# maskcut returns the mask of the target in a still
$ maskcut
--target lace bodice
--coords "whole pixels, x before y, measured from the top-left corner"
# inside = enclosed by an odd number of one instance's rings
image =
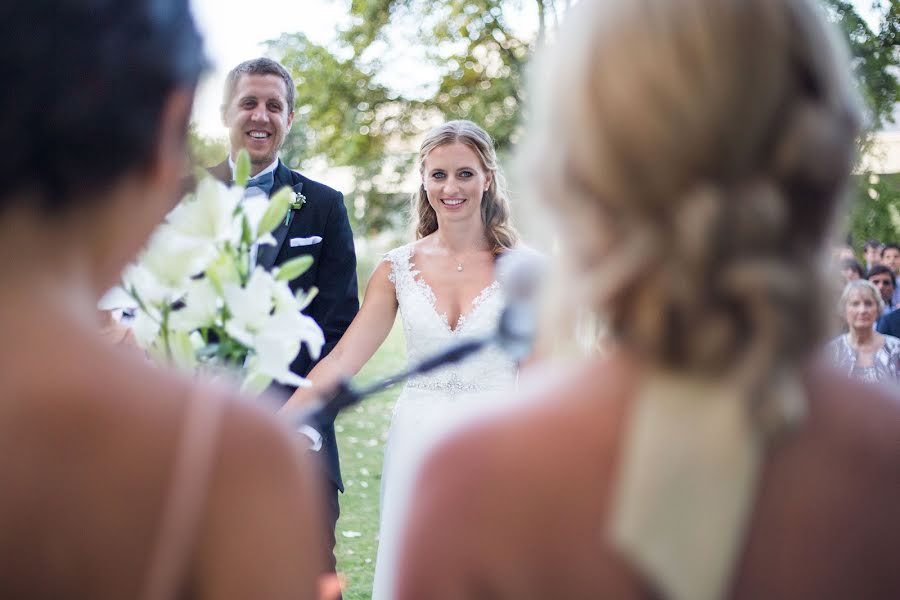
[[[447,315],[438,313],[435,295],[411,262],[413,244],[407,244],[386,254],[384,260],[391,262],[390,281],[394,284],[402,318],[409,364],[414,364],[460,341],[489,335],[495,330],[504,304],[504,294],[498,282],[494,281],[477,296],[469,312],[461,315],[455,329],[451,329]],[[510,387],[515,377],[515,363],[495,347],[490,347],[461,362],[409,380],[406,387],[455,393],[488,391]]]

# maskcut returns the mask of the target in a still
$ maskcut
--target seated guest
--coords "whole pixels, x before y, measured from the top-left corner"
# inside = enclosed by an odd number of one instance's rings
[[[473,426],[445,442],[423,467],[411,511],[400,573],[399,600],[595,598],[900,598],[900,477],[900,403],[889,389],[853,380],[814,359],[824,341],[824,325],[833,310],[821,257],[850,175],[859,118],[847,49],[811,0],[612,0],[576,3],[556,40],[559,48],[536,82],[529,169],[537,195],[561,221],[562,260],[577,273],[570,291],[604,316],[614,343],[608,354],[568,364],[520,386],[533,401],[528,407]]]
[[[900,379],[900,339],[891,335],[883,335],[874,329],[882,310],[883,304],[882,294],[869,280],[852,280],[845,286],[840,301],[840,311],[846,323],[847,333],[841,335],[829,342],[827,349],[830,358],[838,368],[859,379],[874,382]]]
[[[147,364],[141,354],[113,345],[125,336],[109,322],[103,338],[96,308],[99,297],[119,280],[121,272],[177,201],[187,153],[187,129],[195,88],[207,61],[186,0],[42,0],[0,4],[0,70],[5,76],[0,98],[0,144],[4,149],[4,182],[0,192],[0,258],[3,276],[0,295],[0,469],[0,597],[40,599],[314,598],[320,571],[318,499],[314,474],[296,452],[292,435],[268,415],[232,393]]]

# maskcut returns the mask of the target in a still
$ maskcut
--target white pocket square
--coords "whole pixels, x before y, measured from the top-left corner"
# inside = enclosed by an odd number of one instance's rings
[[[289,242],[291,247],[307,246],[319,243],[322,241],[322,237],[318,236],[312,236],[308,237],[290,238]]]

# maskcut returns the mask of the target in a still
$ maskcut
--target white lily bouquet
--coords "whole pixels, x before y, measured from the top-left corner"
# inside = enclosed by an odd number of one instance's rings
[[[136,341],[155,361],[173,365],[191,372],[237,370],[244,390],[255,393],[264,390],[272,380],[299,387],[307,382],[289,370],[303,343],[316,359],[325,340],[322,331],[313,319],[300,313],[316,296],[316,288],[294,294],[287,284],[311,267],[312,258],[306,255],[287,262],[270,272],[254,264],[251,258],[258,246],[277,243],[271,233],[295,205],[295,194],[287,186],[268,199],[261,196],[243,198],[250,168],[248,156],[243,150],[236,159],[235,184],[229,187],[209,176],[201,179],[194,194],[187,195],[156,230],[136,262],[124,270],[122,288],[136,308],[132,329]]]

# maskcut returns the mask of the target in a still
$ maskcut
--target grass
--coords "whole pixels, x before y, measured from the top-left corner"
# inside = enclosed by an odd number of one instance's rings
[[[376,554],[379,517],[379,501],[384,444],[394,403],[402,386],[396,386],[369,398],[353,409],[339,416],[335,424],[345,490],[340,499],[341,514],[336,527],[337,546],[335,550],[338,570],[347,579],[343,596],[344,600],[369,600],[371,596]],[[354,380],[355,384],[360,385],[398,371],[406,365],[405,349],[402,328],[398,319],[385,342]]]

